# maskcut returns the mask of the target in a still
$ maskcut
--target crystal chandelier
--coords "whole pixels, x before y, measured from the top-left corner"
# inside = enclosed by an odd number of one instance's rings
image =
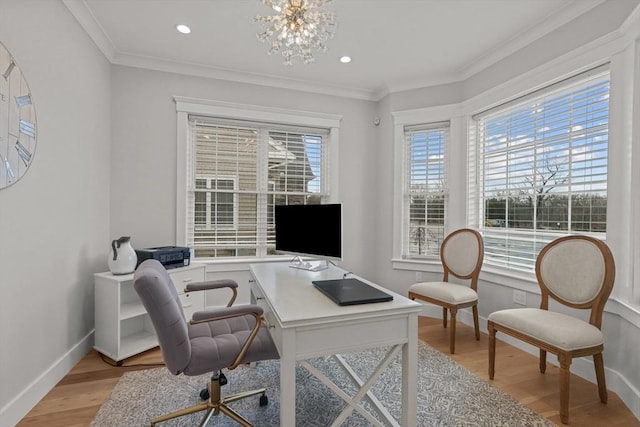
[[[320,9],[333,0],[261,0],[262,3],[276,11],[278,15],[258,16],[253,20],[266,25],[266,29],[256,35],[260,41],[271,43],[268,54],[276,54],[280,52],[284,58],[284,65],[292,65],[292,59],[297,56],[301,57],[305,64],[313,63],[315,59],[312,53],[312,48],[324,52],[328,49],[325,44],[332,37],[336,26],[335,13]]]

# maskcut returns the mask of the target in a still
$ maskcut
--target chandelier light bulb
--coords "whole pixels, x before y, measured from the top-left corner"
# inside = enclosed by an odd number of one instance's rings
[[[277,12],[277,15],[257,16],[254,21],[265,25],[265,29],[257,34],[258,41],[270,42],[269,54],[281,53],[284,59],[284,65],[292,65],[294,57],[300,57],[305,64],[312,63],[315,59],[312,53],[312,48],[325,53],[327,49],[326,42],[333,37],[336,26],[335,13],[321,9],[333,0],[260,0],[263,4]]]

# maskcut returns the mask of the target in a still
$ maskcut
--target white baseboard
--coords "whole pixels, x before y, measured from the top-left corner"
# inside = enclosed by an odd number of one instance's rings
[[[638,420],[640,420],[640,391],[626,380],[627,379],[618,372],[612,369],[606,367],[606,359],[605,362],[605,375],[608,390],[616,393]],[[595,371],[592,358],[583,357],[574,360],[571,366],[571,372],[576,375],[592,383],[596,384]],[[531,354],[537,358],[539,355],[539,349],[507,335],[503,334],[499,334],[496,338],[512,346]],[[442,319],[442,307],[424,305],[420,315]],[[471,311],[466,309],[458,312],[457,321],[463,323],[468,326],[473,327],[473,319]],[[480,317],[480,331],[487,333],[486,318]],[[556,358],[552,355],[548,355],[547,362],[557,366],[559,365]],[[533,369],[538,369],[536,365]]]
[[[22,390],[6,405],[0,409],[0,427],[13,427],[42,399],[92,348],[94,340],[94,331],[92,330],[67,352],[57,360],[53,364]]]

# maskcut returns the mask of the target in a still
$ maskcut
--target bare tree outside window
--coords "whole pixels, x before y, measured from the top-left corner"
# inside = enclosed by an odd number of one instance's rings
[[[479,168],[482,174],[480,200],[481,213],[479,217],[485,243],[485,262],[508,267],[532,271],[538,251],[547,242],[559,236],[574,233],[604,233],[606,228],[609,88],[609,70],[590,73],[583,81],[573,80],[564,87],[556,86],[536,97],[497,109],[477,118],[478,139],[480,143]]]

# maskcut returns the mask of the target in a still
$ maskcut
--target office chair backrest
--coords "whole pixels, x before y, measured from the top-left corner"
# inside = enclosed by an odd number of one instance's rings
[[[181,372],[191,359],[191,344],[189,338],[188,327],[176,289],[163,265],[158,260],[147,259],[139,265],[134,274],[134,287],[147,311],[153,323],[167,369],[175,375]]]
[[[445,271],[445,282],[449,272],[458,278],[467,279],[473,278],[478,275],[483,261],[484,251],[483,240],[480,234],[475,230],[464,228],[453,231],[442,241],[440,257]]]
[[[561,303],[574,308],[587,309],[592,309],[590,322],[600,328],[602,313],[605,304],[612,290],[615,277],[615,266],[613,256],[607,245],[601,240],[587,236],[571,235],[554,240],[542,249],[536,260],[536,274],[542,293],[541,308],[547,309],[549,296]]]

